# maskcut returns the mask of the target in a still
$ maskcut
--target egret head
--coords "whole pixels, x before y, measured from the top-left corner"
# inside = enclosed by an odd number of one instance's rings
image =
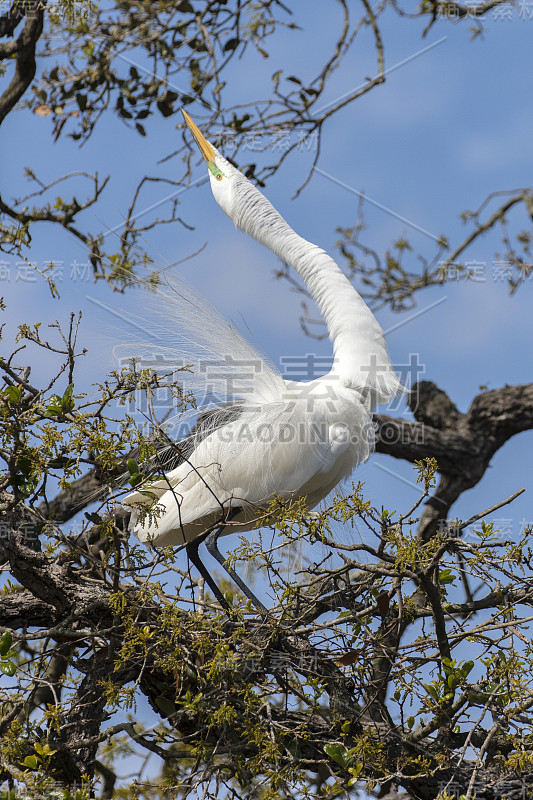
[[[273,206],[241,172],[227,161],[211,143],[207,141],[201,132],[185,111],[182,109],[185,120],[208,167],[212,192],[218,204],[238,228],[265,245],[275,252],[283,237],[283,232],[289,232],[296,236]]]
[[[182,113],[186,123],[193,136],[200,151],[208,167],[212,192],[218,204],[229,217],[233,219],[235,208],[236,186],[240,179],[246,181],[243,175],[225,159],[213,145],[207,141],[199,129],[183,108]]]

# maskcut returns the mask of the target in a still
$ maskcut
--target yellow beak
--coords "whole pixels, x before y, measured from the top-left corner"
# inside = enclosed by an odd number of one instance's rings
[[[189,116],[185,110],[181,109],[186,123],[193,136],[200,151],[203,157],[207,163],[214,163],[215,158],[215,154],[213,149],[209,142],[204,137],[199,129]]]

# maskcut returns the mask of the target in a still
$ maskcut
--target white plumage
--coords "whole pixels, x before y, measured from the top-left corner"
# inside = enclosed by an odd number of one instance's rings
[[[147,488],[158,496],[156,519],[152,514],[138,516],[133,532],[142,541],[154,541],[158,546],[189,542],[223,519],[230,508],[233,513],[224,533],[250,530],[266,505],[276,496],[287,498],[305,497],[310,508],[320,501],[362,461],[366,460],[373,446],[372,409],[398,393],[400,386],[388,355],[383,332],[373,314],[331,257],[293,231],[267,199],[207,141],[187,115],[184,116],[209,167],[212,195],[237,227],[267,247],[295,269],[305,283],[324,318],[333,344],[334,366],[327,375],[309,382],[286,381],[232,326],[199,297],[187,294],[171,282],[168,290],[159,292],[159,326],[164,336],[168,332],[165,348],[175,357],[182,353],[186,363],[192,363],[186,346],[181,352],[175,329],[185,316],[191,321],[190,341],[194,340],[198,357],[219,359],[226,366],[224,375],[212,378],[215,393],[219,398],[226,382],[226,400],[235,405],[233,415],[223,410],[217,423],[216,411],[206,432],[205,428],[192,444],[192,450],[185,461]],[[133,491],[123,501],[139,508],[150,502],[142,491]],[[232,386],[231,396],[227,396],[227,386]]]

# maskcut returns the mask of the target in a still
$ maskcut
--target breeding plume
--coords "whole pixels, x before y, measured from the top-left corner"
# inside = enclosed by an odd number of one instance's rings
[[[190,436],[172,446],[174,462],[164,475],[128,495],[124,502],[137,508],[134,514],[134,533],[140,540],[160,546],[185,544],[190,557],[222,603],[224,598],[198,556],[198,546],[205,539],[209,551],[224,565],[217,543],[219,534],[252,530],[273,498],[305,498],[311,509],[368,457],[373,445],[372,409],[399,393],[399,383],[388,356],[383,332],[369,308],[331,257],[317,246],[299,237],[263,195],[206,140],[186,112],[182,113],[207,164],[214,199],[240,230],[262,243],[297,272],[315,301],[325,321],[333,347],[333,365],[330,373],[309,382],[286,381],[235,329],[201,301],[188,301],[193,310],[191,337],[197,336],[200,352],[219,355],[215,384],[219,389],[226,383],[225,398],[202,414]],[[170,284],[170,291],[161,295],[167,316],[181,292]],[[230,574],[244,592],[262,607],[232,569]],[[141,512],[151,500],[143,490],[157,496],[149,513]],[[220,376],[221,364],[227,364],[227,380]],[[168,319],[167,326],[179,325],[183,319]]]

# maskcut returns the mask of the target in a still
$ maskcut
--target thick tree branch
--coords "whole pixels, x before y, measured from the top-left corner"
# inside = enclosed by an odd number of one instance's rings
[[[1,597],[0,602],[0,627],[9,628],[15,630],[29,627],[54,626],[59,619],[54,606],[37,598],[30,591],[26,590]]]
[[[27,10],[26,21],[23,29],[16,42],[15,49],[11,43],[0,46],[0,59],[10,55],[16,54],[15,67],[15,72],[9,85],[0,98],[0,125],[24,94],[34,78],[36,70],[35,51],[37,42],[43,30],[45,0],[41,1],[39,5],[35,4]]]
[[[420,536],[426,540],[438,529],[439,521],[445,521],[450,509],[461,493],[477,484],[485,473],[496,451],[510,438],[516,434],[533,428],[533,384],[509,386],[481,393],[474,400],[466,413],[460,413],[447,395],[432,382],[422,381],[413,386],[408,402],[417,422],[408,422],[377,414],[378,430],[376,451],[412,461],[424,458],[436,458],[441,478],[434,494],[427,502],[420,524]]]

